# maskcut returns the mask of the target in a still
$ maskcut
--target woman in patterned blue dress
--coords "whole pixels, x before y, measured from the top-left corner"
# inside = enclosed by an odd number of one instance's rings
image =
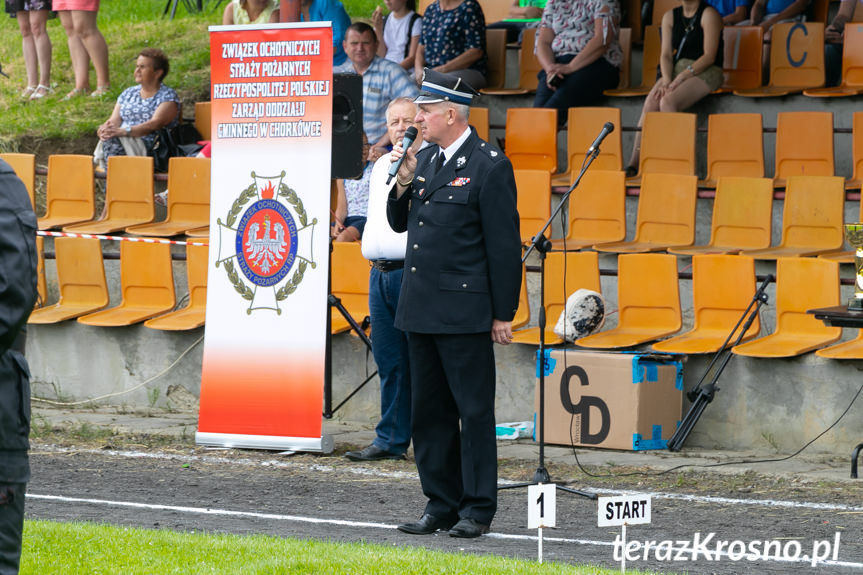
[[[179,99],[175,91],[162,83],[169,70],[169,59],[160,49],[146,48],[140,52],[136,62],[134,77],[137,85],[128,88],[121,93],[110,118],[98,128],[97,133],[101,142],[105,163],[108,157],[116,155],[145,155],[152,147],[156,131],[164,127],[171,127],[177,123],[179,116]]]
[[[485,38],[486,30],[484,15],[482,9],[476,0],[438,0],[426,8],[423,18],[423,25],[414,68],[418,85],[422,83],[423,71],[425,67],[460,78],[473,88],[477,90],[486,86],[487,63]]]

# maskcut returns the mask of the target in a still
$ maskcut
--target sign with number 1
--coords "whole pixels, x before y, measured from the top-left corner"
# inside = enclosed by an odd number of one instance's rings
[[[528,486],[528,496],[529,500],[528,511],[528,528],[530,529],[556,526],[556,486],[553,484],[538,484]]]

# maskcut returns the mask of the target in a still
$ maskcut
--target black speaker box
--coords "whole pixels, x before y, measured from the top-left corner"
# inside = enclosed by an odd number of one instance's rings
[[[357,178],[362,174],[365,158],[362,157],[363,108],[362,103],[362,76],[355,74],[333,74],[333,126],[331,172],[331,177],[335,179],[346,179]]]

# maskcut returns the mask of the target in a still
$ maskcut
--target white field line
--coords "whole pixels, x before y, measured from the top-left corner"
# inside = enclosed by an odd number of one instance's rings
[[[105,455],[126,458],[154,459],[176,461],[185,463],[228,464],[257,467],[269,467],[291,469],[303,469],[311,471],[332,473],[336,472],[385,478],[406,479],[418,479],[416,472],[385,471],[360,465],[341,467],[271,459],[260,461],[244,458],[233,458],[204,455],[206,456],[120,450],[60,448],[52,446],[41,446],[31,450],[31,454],[52,453]],[[625,490],[616,490],[599,488],[593,489],[586,490],[602,495],[649,495],[657,499],[677,500],[697,503],[750,506],[854,512],[863,512],[863,506],[858,506],[800,501],[791,501],[767,499],[745,499],[663,492],[644,492]],[[501,484],[514,483],[502,479]]]
[[[396,525],[380,523],[318,518],[313,517],[204,508],[154,504],[98,499],[67,497],[63,496],[28,493],[26,497],[31,499],[71,503],[177,512],[204,515],[224,516],[331,525],[360,528],[396,529]],[[574,544],[604,547],[613,547],[615,542],[594,540],[557,537],[544,537],[542,541],[551,543]],[[499,539],[528,541],[537,541],[537,536],[520,534],[490,533],[486,537]],[[863,568],[863,563],[829,560],[818,563],[824,565]],[[796,559],[766,557],[766,561],[806,563],[811,563],[807,555]],[[719,555],[727,557],[728,553],[720,550]],[[678,551],[675,546],[672,551]]]

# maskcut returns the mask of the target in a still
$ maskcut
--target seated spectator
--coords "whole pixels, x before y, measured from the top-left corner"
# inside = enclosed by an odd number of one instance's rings
[[[266,23],[275,23],[280,21],[280,5],[279,0],[233,0],[227,5],[223,14],[222,25],[242,25]]]
[[[809,0],[754,0],[750,13],[749,25],[757,26],[761,26],[764,31],[764,39],[766,43],[770,40],[770,32],[774,24],[782,22],[801,20],[805,15]],[[769,46],[765,45],[765,52],[769,53]]]
[[[476,90],[486,86],[487,63],[485,45],[485,20],[481,7],[476,0],[438,0],[428,6],[424,14],[422,32],[414,67],[417,84],[421,84],[424,68],[428,68],[460,78]]]
[[[351,25],[351,20],[340,0],[302,0],[301,5],[300,20],[305,22],[318,21],[328,21],[332,22],[333,40],[333,65],[338,66],[344,64],[347,58],[343,48],[343,42],[347,28]]]
[[[575,3],[565,0],[549,0],[544,9],[536,43],[536,54],[542,69],[538,74],[538,83],[534,107],[556,108],[558,112],[558,123],[562,125],[566,121],[568,108],[591,105],[602,95],[603,90],[615,88],[619,82],[619,69],[623,56],[617,37],[619,18],[618,4],[613,0],[583,0]]]
[[[117,155],[146,156],[152,147],[155,137],[155,132],[161,128],[174,126],[179,118],[179,98],[174,90],[164,85],[163,81],[169,71],[169,60],[162,50],[154,48],[145,48],[140,52],[136,62],[134,77],[137,85],[126,89],[120,95],[109,119],[98,128],[97,133],[100,141],[95,153],[95,160],[104,170],[109,157]]]
[[[334,214],[335,218],[331,225],[331,236],[334,241],[344,242],[357,241],[361,239],[367,218],[370,178],[374,162],[366,161],[361,176],[357,179],[351,179],[337,180],[338,195]],[[363,158],[369,158],[369,141],[363,132]]]
[[[836,86],[840,84],[842,72],[842,57],[844,38],[844,31],[846,23],[852,20],[855,14],[855,6],[859,5],[861,0],[842,0],[838,12],[830,24],[825,29],[825,52],[826,86]]]
[[[544,8],[546,4],[546,0],[513,0],[505,19],[488,25],[486,29],[502,29],[507,31],[507,37],[506,41],[509,43],[516,42],[520,43],[522,31],[526,28],[533,28],[538,26]]]
[[[384,0],[390,12],[389,16],[384,17],[379,5],[372,14],[373,26],[379,42],[377,54],[381,57],[401,65],[408,73],[412,73],[420,38],[422,26],[422,17],[415,12],[415,0]]]
[[[709,5],[716,9],[722,19],[723,25],[730,26],[739,24],[748,18],[750,10],[751,0],[706,0]]]
[[[722,64],[723,60],[722,22],[718,12],[702,0],[683,0],[682,5],[663,14],[661,29],[661,47],[659,73],[655,84],[646,98],[638,125],[642,127],[645,114],[652,111],[677,112],[685,110],[718,88],[723,82]],[[626,172],[628,177],[636,175],[638,170],[641,136],[639,131],[636,136],[632,154]]]

